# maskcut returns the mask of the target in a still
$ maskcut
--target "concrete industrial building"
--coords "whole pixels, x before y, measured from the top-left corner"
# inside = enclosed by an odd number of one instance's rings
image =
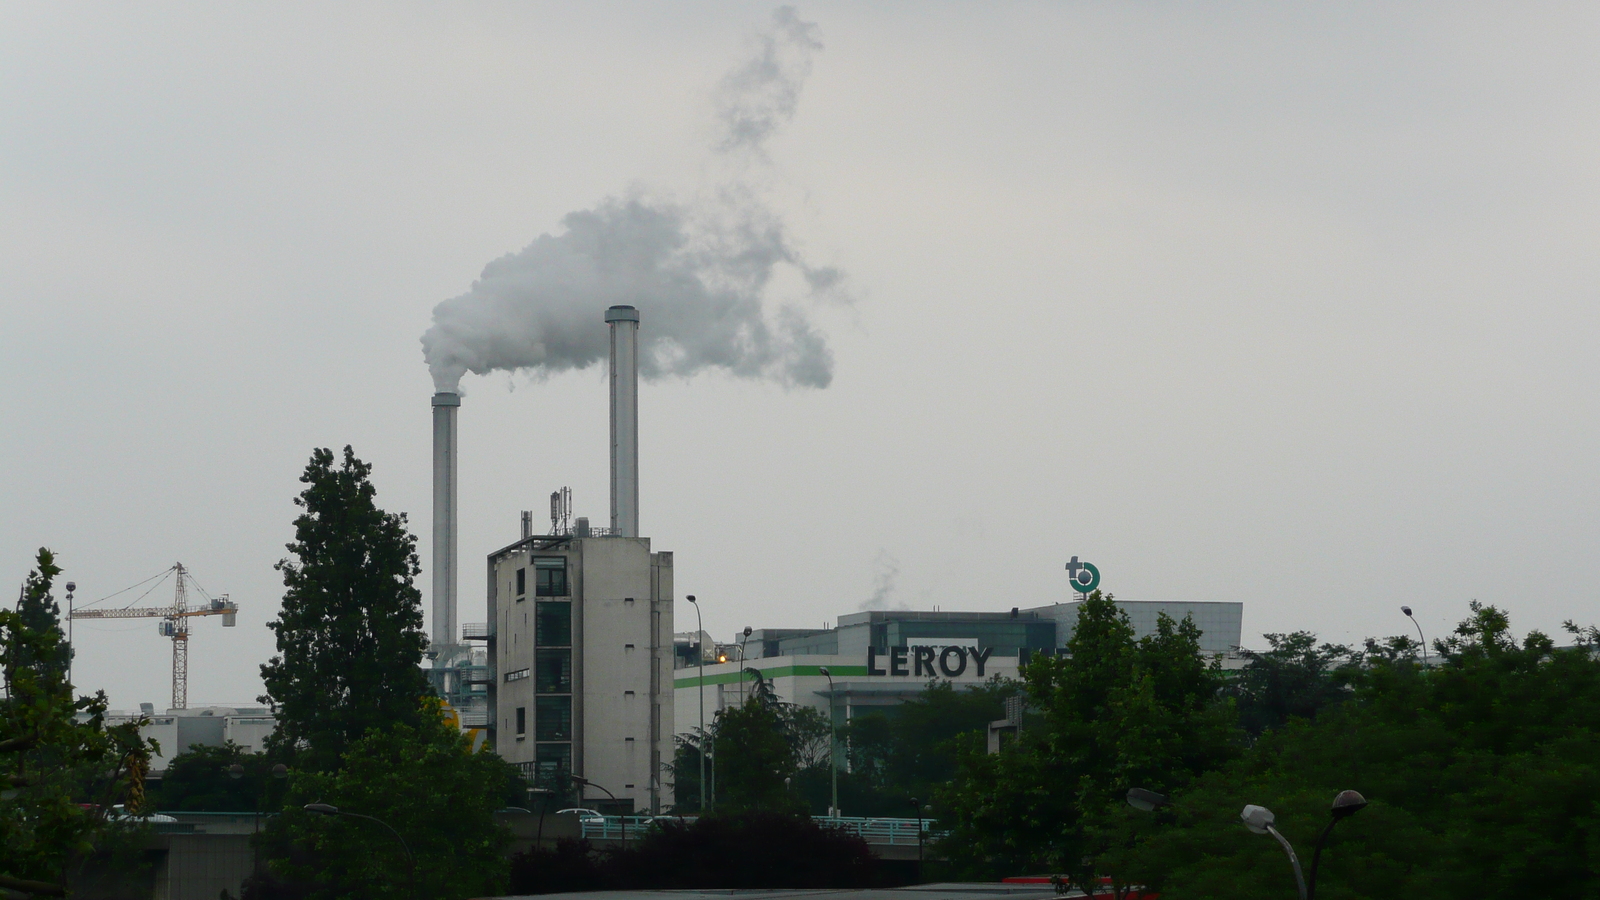
[[[551,534],[531,535],[531,514],[523,513],[521,539],[488,555],[488,621],[481,629],[469,627],[466,639],[487,641],[487,665],[480,679],[488,741],[500,756],[522,769],[531,784],[567,793],[577,775],[590,782],[578,794],[585,805],[627,811],[663,808],[662,774],[672,752],[673,710],[668,692],[673,670],[673,554],[653,551],[649,539],[639,536],[637,308],[616,305],[604,313],[610,332],[610,528],[591,527],[585,517],[572,522],[569,490],[553,494]],[[454,507],[453,441],[436,430],[435,455],[448,454],[450,465],[436,464],[436,477],[451,484],[435,491],[436,503]],[[436,610],[435,646],[442,649],[453,639],[454,612],[442,615]],[[453,603],[452,578],[435,574],[436,602]],[[455,528],[453,510],[441,515],[436,505],[436,521],[447,530]]]
[[[841,725],[864,712],[890,709],[922,692],[931,678],[975,686],[995,676],[1013,678],[1035,654],[1060,654],[1076,627],[1079,601],[1005,612],[868,611],[841,616],[833,629],[753,629],[749,636],[709,650],[702,683],[693,635],[680,635],[674,674],[675,717],[679,734],[693,733],[703,719],[709,725],[717,711],[742,703],[754,684],[744,668],[759,670],[782,701],[813,707]],[[1238,653],[1242,628],[1242,602],[1130,601],[1116,600],[1139,637],[1154,633],[1160,613],[1179,621],[1189,615],[1201,630],[1201,650],[1219,657],[1226,668],[1239,668],[1245,663]],[[729,661],[715,664],[720,655]]]
[[[562,790],[574,774],[610,791],[629,810],[658,810],[665,800],[661,792],[662,764],[671,760],[673,720],[665,689],[672,679],[672,553],[652,551],[648,538],[593,534],[581,526],[571,534],[530,536],[489,555],[489,652],[495,675],[488,687],[490,740],[498,753],[523,771],[533,785]],[[604,793],[598,789],[584,800],[605,803]]]
[[[141,738],[154,738],[161,748],[151,759],[151,774],[157,777],[167,769],[172,758],[189,751],[192,746],[220,747],[229,742],[238,745],[244,753],[263,752],[266,740],[275,729],[275,717],[264,707],[232,707],[214,706],[178,709],[170,708],[161,714],[156,713],[152,704],[141,704],[140,712],[108,710],[105,721],[108,726],[142,722],[139,731]]]

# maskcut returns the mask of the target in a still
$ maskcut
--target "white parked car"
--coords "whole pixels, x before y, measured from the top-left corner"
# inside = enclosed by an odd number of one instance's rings
[[[556,815],[576,815],[581,823],[588,825],[604,825],[605,817],[597,810],[585,808],[569,808],[557,811]]]
[[[117,804],[110,809],[108,816],[110,820],[146,823],[174,823],[178,821],[174,817],[158,813],[152,813],[144,815],[132,815],[127,812],[124,804]]]

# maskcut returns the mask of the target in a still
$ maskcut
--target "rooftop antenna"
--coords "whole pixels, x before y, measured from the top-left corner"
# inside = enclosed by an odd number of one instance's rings
[[[566,535],[571,533],[570,520],[572,508],[572,495],[570,487],[563,487],[550,494],[551,535]]]

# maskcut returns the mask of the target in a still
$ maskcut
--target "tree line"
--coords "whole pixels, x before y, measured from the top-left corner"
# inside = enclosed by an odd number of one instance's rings
[[[1015,683],[996,680],[970,689],[935,680],[920,696],[884,713],[860,715],[841,729],[840,807],[851,816],[910,816],[915,800],[937,823],[933,849],[939,878],[987,880],[1024,873],[1050,873],[1108,895],[1129,896],[1137,886],[1171,898],[1291,896],[1294,873],[1275,841],[1249,833],[1239,819],[1246,803],[1270,807],[1282,832],[1307,855],[1330,820],[1330,802],[1340,791],[1357,790],[1370,802],[1357,820],[1339,829],[1320,862],[1319,897],[1519,897],[1531,890],[1554,896],[1600,896],[1600,632],[1568,622],[1568,647],[1537,631],[1516,638],[1504,610],[1475,602],[1452,634],[1435,643],[1429,665],[1419,664],[1420,643],[1401,635],[1350,646],[1320,642],[1312,633],[1267,634],[1263,651],[1244,651],[1245,667],[1230,672],[1202,650],[1194,623],[1162,617],[1153,633],[1140,638],[1110,596],[1096,593],[1078,607],[1079,621],[1063,655],[1032,660]],[[717,805],[823,814],[829,801],[826,719],[812,711],[778,702],[756,682],[746,703],[719,713],[706,732],[683,738],[675,763],[679,809],[697,809],[699,752],[716,759]],[[993,755],[986,747],[987,723],[1002,718],[1005,698],[1016,693],[1026,701],[1020,729]],[[1171,805],[1147,813],[1127,803],[1134,787],[1168,796]]]
[[[302,473],[294,540],[279,565],[285,588],[282,612],[271,624],[279,651],[261,670],[278,728],[263,754],[199,747],[174,757],[156,798],[143,795],[152,745],[131,725],[107,727],[104,695],[75,696],[51,585],[62,571],[42,549],[13,610],[0,611],[0,893],[59,897],[89,860],[127,846],[133,824],[111,808],[274,812],[258,843],[262,864],[245,885],[247,898],[464,897],[566,885],[629,887],[849,886],[868,883],[865,848],[808,822],[830,808],[836,759],[839,806],[846,815],[933,818],[936,877],[986,880],[1023,873],[1055,873],[1075,884],[1125,895],[1138,885],[1170,898],[1286,896],[1294,877],[1276,844],[1241,827],[1238,811],[1247,803],[1271,807],[1288,839],[1309,848],[1326,824],[1333,795],[1354,788],[1370,805],[1340,829],[1321,862],[1320,897],[1600,896],[1600,632],[1568,623],[1569,648],[1536,631],[1516,638],[1504,610],[1474,602],[1465,621],[1434,646],[1434,666],[1418,665],[1418,644],[1400,636],[1351,647],[1322,643],[1309,633],[1276,634],[1236,672],[1201,651],[1194,623],[1162,617],[1153,633],[1139,637],[1108,594],[1089,597],[1063,655],[1034,658],[1017,678],[963,688],[935,679],[916,699],[835,726],[814,709],[782,702],[757,674],[743,703],[719,712],[706,730],[681,736],[669,774],[678,813],[701,816],[693,825],[655,829],[647,843],[603,857],[581,842],[512,857],[494,811],[527,802],[521,773],[491,752],[475,751],[444,718],[419,665],[425,648],[415,546],[404,516],[379,509],[368,463],[319,448]],[[989,754],[985,731],[1015,696],[1026,704],[1019,730]],[[1170,805],[1143,812],[1125,802],[1134,787],[1168,796]],[[700,809],[702,761],[712,778],[713,810]],[[311,812],[308,803],[382,820]],[[736,846],[742,867],[715,864]]]

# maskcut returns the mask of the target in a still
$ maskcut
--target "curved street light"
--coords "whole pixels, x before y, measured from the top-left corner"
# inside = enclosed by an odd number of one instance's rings
[[[1335,796],[1331,810],[1331,819],[1320,835],[1315,848],[1306,897],[1310,900],[1315,898],[1318,871],[1321,853],[1324,845],[1336,825],[1341,821],[1354,815],[1367,806],[1368,802],[1361,794],[1353,790],[1345,790]]]
[[[1167,795],[1141,788],[1131,788],[1126,795],[1126,800],[1130,806],[1145,812],[1152,812],[1160,808],[1174,806]]]
[[[605,792],[614,803],[620,803],[611,791],[603,786],[588,780],[584,777],[573,774],[569,776],[573,782],[580,786],[584,786],[597,788]],[[621,840],[624,847],[626,846],[626,815],[619,815],[619,820],[621,824]]]
[[[543,849],[542,836],[543,826],[550,802],[555,793],[553,789],[541,787],[526,787],[525,791],[530,803],[537,797],[539,801],[539,816],[536,834],[535,849]]]
[[[303,810],[324,815],[339,816],[361,819],[376,823],[388,829],[400,844],[406,855],[410,874],[410,881],[411,893],[416,891],[416,871],[414,857],[408,845],[399,832],[387,823],[375,817],[342,810],[336,806],[319,802],[304,805]]]
[[[739,646],[739,661],[741,668],[739,675],[740,681],[740,703],[743,704],[745,700],[745,690],[744,663],[746,659],[746,643],[754,631],[750,626],[746,626],[743,630]]]
[[[1300,900],[1309,900],[1306,883],[1300,863],[1290,843],[1274,828],[1275,816],[1269,809],[1255,805],[1246,805],[1241,813],[1241,819],[1249,830],[1258,834],[1270,834],[1278,841],[1288,856],[1293,868]]]
[[[1404,615],[1412,620],[1418,631],[1424,660],[1424,668],[1429,668],[1429,660],[1425,638],[1420,625],[1412,614],[1412,609],[1407,605],[1400,608]]]
[[[694,606],[697,618],[696,646],[699,670],[699,739],[701,743],[698,748],[700,792],[700,811],[703,815],[707,809],[706,750],[705,714],[704,649],[704,633],[700,607],[695,595],[686,595],[687,600]]]
[[[835,690],[830,670],[827,666],[823,666],[817,671],[827,679],[829,687],[829,710],[830,740],[829,752],[830,758],[831,793],[830,798],[830,817],[839,818],[837,784],[836,734],[835,730],[834,705]]]

